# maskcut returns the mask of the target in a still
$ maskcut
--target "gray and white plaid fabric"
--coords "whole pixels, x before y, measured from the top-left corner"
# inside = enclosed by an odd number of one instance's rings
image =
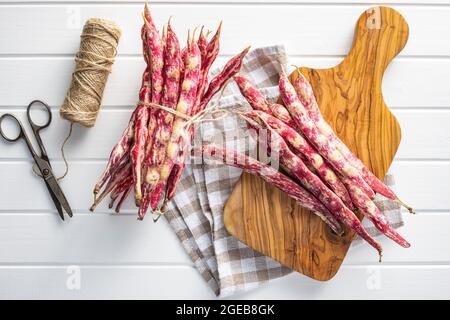
[[[273,260],[255,251],[231,236],[224,227],[223,216],[224,207],[232,191],[242,172],[240,169],[218,164],[198,164],[194,163],[187,164],[175,196],[165,216],[200,273],[216,295],[223,297],[255,288],[270,280],[284,276],[292,271]],[[246,56],[241,72],[249,77],[263,92],[269,100],[275,100],[279,95],[277,86],[280,64],[287,65],[287,58],[283,45],[254,49]],[[195,143],[206,143],[223,141],[227,147],[244,152],[248,146],[243,140],[249,137],[239,134],[245,131],[246,125],[238,116],[230,115],[225,118],[210,122],[205,122],[196,128]],[[220,107],[230,108],[247,105],[235,84],[229,83],[220,101]],[[383,211],[392,225],[396,227],[403,225],[399,207],[391,202],[378,198],[377,204]],[[372,234],[376,234],[376,229],[365,219],[366,226]],[[392,176],[388,175],[386,179],[387,184],[392,186],[394,182]],[[217,74],[218,70],[214,70],[211,75]]]

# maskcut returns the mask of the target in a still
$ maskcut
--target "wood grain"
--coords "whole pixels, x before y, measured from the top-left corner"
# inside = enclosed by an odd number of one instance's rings
[[[301,68],[301,72],[310,80],[323,115],[338,135],[349,147],[380,179],[384,176],[396,153],[401,137],[400,126],[385,104],[382,95],[382,80],[384,72],[389,63],[404,47],[408,38],[408,26],[404,18],[396,11],[387,7],[374,7],[363,13],[357,22],[353,46],[346,58],[337,66],[327,69],[317,69]],[[295,270],[317,280],[329,280],[336,274],[354,237],[354,233],[346,230],[344,237],[335,236],[318,217],[299,207],[283,193],[256,177],[244,174],[236,187],[225,208],[225,224],[229,232],[251,247]],[[298,75],[294,71],[291,80]]]

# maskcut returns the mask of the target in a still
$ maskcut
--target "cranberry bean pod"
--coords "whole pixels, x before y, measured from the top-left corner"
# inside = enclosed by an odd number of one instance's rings
[[[370,219],[376,228],[381,232],[403,247],[408,248],[410,247],[410,244],[396,231],[390,226],[388,221],[385,216],[378,208],[372,200],[359,188],[353,184],[348,179],[344,177],[343,180],[347,187],[355,205],[366,217]]]
[[[202,67],[207,54],[208,46],[208,41],[203,30],[204,28],[203,25],[200,31],[200,34],[198,39],[197,44],[199,48],[201,57],[202,65]]]
[[[289,148],[282,138],[273,130],[271,130],[271,135],[272,139],[278,142],[280,155],[280,160],[284,167],[287,168],[289,174],[293,175],[301,184],[321,201],[338,219],[360,235],[365,240],[376,249],[381,257],[382,251],[381,247],[367,232],[352,211],[346,207],[339,197],[326,187],[319,178],[309,171],[305,164],[291,152]]]
[[[287,145],[281,137],[273,130],[271,130],[271,137],[279,142],[280,161],[290,174],[292,174],[301,184],[321,201],[338,219],[356,232],[379,252],[381,258],[382,251],[381,247],[367,232],[363,227],[361,223],[357,223],[358,219],[350,209],[346,207],[340,198],[323,184],[321,180],[311,172],[301,160],[292,153]],[[350,221],[353,223],[346,223]]]
[[[220,38],[222,26],[222,22],[221,21],[214,35],[211,39],[208,44],[204,61],[202,68],[202,72],[210,68],[217,57],[220,49]]]
[[[239,54],[229,60],[220,73],[211,81],[205,94],[199,105],[195,107],[195,112],[199,112],[203,110],[214,95],[215,94],[224,87],[228,80],[238,73],[242,65],[242,62],[250,47],[248,47]],[[166,200],[168,201],[172,199],[175,194],[177,184],[185,167],[185,152],[179,155],[179,159],[175,165],[169,178],[167,188],[167,195]],[[188,142],[190,142],[194,133],[194,128],[192,127],[189,134],[189,138]]]
[[[360,159],[356,157],[334,132],[330,126],[323,117],[321,113],[310,84],[302,74],[298,71],[298,76],[293,84],[300,100],[304,106],[312,120],[316,122],[319,128],[337,148],[352,166],[359,170],[367,184],[376,192],[390,199],[398,201],[400,204],[405,206],[410,212],[414,212],[414,210],[400,201],[394,192],[372,173],[364,164]]]
[[[180,55],[180,78],[181,82],[182,82],[184,78],[185,68],[184,62],[186,57],[187,49],[187,47],[185,47],[181,50]]]
[[[321,218],[334,230],[338,233],[340,232],[340,225],[325,206],[320,202],[310,193],[292,180],[275,169],[271,167],[245,155],[232,150],[211,145],[206,146],[202,146],[201,153],[205,159],[218,161],[221,163],[242,169],[246,172],[260,177],[284,192],[290,197],[294,199],[300,206],[315,212],[321,213]]]
[[[272,116],[264,112],[255,110],[256,111],[248,112],[244,115],[256,121],[260,118],[262,121],[262,125],[267,124],[272,129],[276,131],[291,147],[295,154],[300,154],[304,156],[309,164],[315,169],[315,171],[322,179],[336,194],[345,204],[348,208],[353,209],[352,201],[344,185],[324,160],[320,154],[298,133],[283,122]]]
[[[309,191],[330,210],[333,215],[350,228],[356,232],[365,240],[374,247],[378,251],[381,259],[382,250],[380,245],[366,232],[361,223],[357,223],[358,219],[350,209],[346,207],[340,198],[328,188],[323,183],[317,176],[312,173],[302,161],[302,160],[293,153],[280,135],[274,130],[269,127],[271,140],[279,149],[280,162],[282,166],[290,176],[294,177],[301,185]]]
[[[146,5],[144,12],[144,19],[146,31],[145,32],[145,40],[147,47],[150,65],[149,63],[151,75],[151,102],[157,104],[161,103],[162,91],[164,82],[162,73],[164,64],[163,47],[162,39],[154,23],[147,6]],[[148,150],[153,143],[153,139],[157,121],[157,116],[161,111],[155,108],[151,108],[149,117],[148,126],[149,138],[147,144],[147,148]],[[148,162],[152,162],[150,158]]]
[[[129,155],[130,146],[133,141],[134,135],[135,113],[133,112],[127,127],[123,132],[121,137],[118,143],[114,147],[111,152],[107,166],[105,170],[97,182],[94,190],[94,194],[97,194],[103,186],[104,184],[116,170],[118,165]]]
[[[128,189],[132,186],[133,182],[133,179],[132,174],[130,174],[127,176],[122,180],[117,183],[115,187],[111,193],[111,200],[109,206],[110,210],[114,205],[114,203],[117,198]]]
[[[293,129],[297,129],[297,126],[294,121],[290,115],[288,110],[283,106],[277,103],[269,104],[266,99],[261,93],[245,76],[241,75],[236,75],[234,79],[241,93],[247,100],[254,110],[258,110],[266,112],[266,113],[274,116],[288,125]]]
[[[124,202],[128,196],[132,189],[132,180],[128,187],[123,193],[118,203],[117,204],[115,211],[116,213],[120,213],[120,210]]]
[[[222,22],[221,22],[215,34],[212,38],[210,42],[205,44],[204,53],[202,53],[201,70],[199,85],[197,91],[197,98],[193,115],[199,112],[201,107],[200,104],[207,86],[208,82],[208,77],[209,71],[212,65],[216,59],[219,53],[220,47],[220,37],[222,25]]]
[[[144,104],[150,102],[150,77],[149,68],[147,68],[143,76],[143,84],[139,94],[139,100],[145,102],[138,105],[135,111],[136,115],[134,135],[134,144],[130,151],[131,161],[133,165],[133,175],[136,205],[139,205],[139,203],[142,198],[141,186],[142,182],[141,175],[142,177],[142,166],[145,154],[145,147],[148,136],[149,107]]]
[[[248,52],[251,47],[248,47],[242,51],[242,52],[230,59],[219,74],[212,79],[197,109],[197,112],[202,111],[206,106],[214,95],[221,90],[226,83],[230,79],[237,74],[240,70],[242,65],[243,59]]]
[[[292,118],[289,112],[286,108],[286,107],[280,104],[274,103],[269,106],[271,111],[274,116],[285,123],[290,127],[294,129],[298,132],[300,132],[297,125],[293,119]]]
[[[245,115],[256,121],[260,118],[285,139],[291,146],[295,150],[297,155],[302,154],[307,160],[307,164],[313,167],[319,175],[344,202],[350,209],[354,209],[349,195],[345,187],[316,150],[299,134],[293,128],[287,124],[294,125],[294,123],[289,113],[285,107],[278,104],[274,104],[270,105],[258,89],[244,76],[235,76],[234,79],[243,95],[255,111]],[[270,114],[276,114],[288,124],[272,116]]]
[[[164,80],[163,94],[161,104],[166,107],[173,109],[177,108],[176,107],[179,95],[180,79],[180,67],[179,63],[180,59],[180,49],[178,39],[171,27],[170,20],[167,27],[167,35],[164,56],[164,67],[163,71],[165,82]],[[166,147],[171,135],[172,125],[174,116],[167,112],[160,110],[157,117],[157,123],[154,142],[152,146],[151,154],[152,160],[149,164],[146,176],[146,183],[154,187],[159,179],[159,168],[164,161],[166,153]]]
[[[241,93],[246,99],[253,109],[263,111],[270,114],[271,110],[268,103],[266,99],[262,94],[245,76],[241,75],[234,76],[234,80],[238,86]]]
[[[117,171],[111,178],[107,183],[105,188],[95,200],[90,209],[90,211],[94,211],[97,206],[107,195],[111,193],[118,183],[124,179],[129,175],[130,175],[131,165],[128,161],[120,168]]]
[[[199,37],[197,43],[198,46],[200,51],[201,61],[201,71],[199,79],[199,84],[197,89],[197,99],[199,99],[198,97],[201,96],[200,92],[202,92],[203,88],[202,83],[203,85],[203,81],[207,81],[208,76],[207,72],[205,76],[205,73],[203,71],[206,66],[205,67],[206,60],[206,56],[208,52],[208,41],[204,33],[203,32],[203,26],[202,26]]]
[[[338,172],[352,180],[372,199],[374,196],[374,192],[367,184],[360,175],[357,169],[350,165],[346,159],[342,155],[327,138],[317,127],[313,120],[308,115],[304,107],[298,98],[294,88],[285,74],[284,69],[280,73],[280,82],[279,84],[281,96],[289,112],[303,134],[316,149]]]
[[[181,86],[181,90],[177,106],[176,111],[180,113],[189,115],[191,114],[195,104],[201,65],[200,51],[194,40],[192,44],[188,38],[188,49],[184,63],[185,65],[185,72],[184,79]],[[187,149],[189,142],[189,133],[185,127],[187,120],[183,118],[179,117],[174,120],[172,132],[166,151],[166,158],[160,170],[160,177],[156,189],[164,189],[173,168],[176,165],[180,166],[184,160],[183,156]],[[170,187],[174,189],[176,182],[170,180],[171,184]]]

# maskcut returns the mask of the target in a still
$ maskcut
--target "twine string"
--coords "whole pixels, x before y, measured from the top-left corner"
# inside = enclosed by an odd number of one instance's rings
[[[59,181],[68,175],[69,167],[65,154],[64,148],[68,142],[73,132],[73,124],[77,123],[85,127],[90,127],[94,126],[100,107],[105,86],[117,53],[117,47],[121,34],[120,28],[113,22],[101,19],[93,18],[86,21],[81,36],[80,46],[75,58],[75,69],[72,75],[71,84],[60,110],[61,117],[71,122],[68,134],[64,140],[60,149],[62,158],[65,165],[65,170],[63,175],[56,179]],[[32,168],[35,175],[42,176],[37,168],[34,164]]]
[[[226,89],[231,80],[228,80],[224,85],[220,92],[218,97],[215,102],[210,108],[206,108],[200,111],[196,114],[191,116],[160,104],[153,103],[149,103],[142,100],[138,101],[138,105],[146,106],[150,108],[154,108],[165,111],[179,118],[186,120],[182,128],[184,129],[181,135],[183,139],[183,143],[187,143],[189,140],[189,132],[192,126],[204,122],[212,122],[221,120],[229,115],[240,115],[241,111],[236,108],[224,108],[220,106],[220,101],[223,96]]]
[[[118,42],[121,34],[120,30],[115,23],[111,21],[93,18],[87,21],[84,26],[81,36],[80,47],[75,57],[75,69],[72,75],[72,79],[70,87],[67,93],[63,104],[60,109],[61,117],[73,123],[78,123],[86,127],[92,127],[95,123],[100,107],[106,82],[111,70],[117,51]]]
[[[65,155],[64,148],[69,139],[72,134],[73,128],[73,123],[71,123],[69,128],[69,132],[62,144],[60,149],[61,155],[65,165],[65,170],[62,176],[55,178],[58,182],[66,177],[68,173],[69,169],[69,167],[68,162]],[[43,177],[36,165],[37,164],[33,164],[32,169],[33,172],[38,176],[42,178],[44,178]]]

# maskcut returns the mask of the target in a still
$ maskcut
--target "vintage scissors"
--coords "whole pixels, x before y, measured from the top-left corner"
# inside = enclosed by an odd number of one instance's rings
[[[27,106],[27,118],[35,137],[40,150],[40,155],[37,154],[30,141],[25,131],[21,121],[17,117],[12,114],[3,114],[0,118],[0,134],[7,142],[16,142],[20,139],[24,140],[34,160],[42,178],[43,178],[57,210],[62,220],[64,220],[63,208],[71,218],[73,214],[69,204],[54,175],[50,164],[49,159],[40,135],[40,131],[48,127],[52,120],[52,114],[48,105],[42,101],[34,100]],[[31,112],[32,108],[39,105],[44,107],[48,115],[47,123],[43,125],[37,125],[32,119]],[[6,118],[10,118],[18,127],[20,130],[16,138],[12,138],[7,135],[2,128],[2,123]]]

